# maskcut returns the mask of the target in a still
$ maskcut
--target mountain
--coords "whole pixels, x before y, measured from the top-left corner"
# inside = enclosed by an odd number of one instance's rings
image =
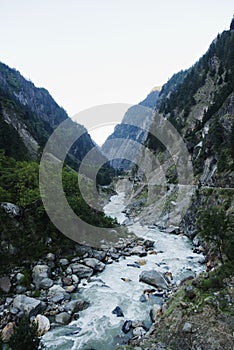
[[[94,201],[90,188],[96,187],[90,177],[98,167],[98,163],[105,164],[106,159],[95,145],[84,127],[72,121],[64,110],[56,103],[47,90],[35,87],[33,83],[27,80],[17,71],[0,62],[0,222],[1,228],[0,263],[0,274],[17,264],[29,264],[47,252],[53,251],[56,255],[67,252],[74,253],[75,242],[63,235],[52,223],[45,209],[41,194],[43,181],[48,185],[47,191],[57,193],[58,184],[57,180],[58,176],[57,168],[65,158],[64,166],[61,166],[62,193],[72,209],[79,218],[86,223],[95,225],[95,235],[100,227],[113,227],[117,224],[98,210],[102,205],[95,199],[97,210],[88,205],[81,194],[76,170],[87,153],[91,150],[94,154],[90,164],[85,165],[88,172],[79,174],[84,188],[85,194]],[[97,172],[97,185],[110,183],[112,170],[105,166]],[[66,223],[68,219],[60,202],[51,200],[53,206],[54,213]],[[81,234],[81,228],[78,224],[73,227],[69,228],[69,233],[73,231],[77,241]],[[43,153],[44,166],[39,167],[39,162],[46,143],[47,151]],[[47,143],[52,134],[54,142]],[[40,191],[39,188],[39,168],[40,174]],[[89,229],[90,240],[92,234]]]
[[[0,62],[0,119],[1,129],[0,148],[5,149],[6,154],[14,157],[20,160],[27,159],[39,159],[42,150],[49,137],[59,124],[69,119],[67,112],[57,104],[46,89],[42,88],[37,88],[32,82],[25,79],[17,70],[13,69]],[[71,121],[71,127],[79,128],[81,134],[83,134],[79,140],[74,144],[71,154],[73,162],[79,162],[90,149],[94,147],[94,143],[83,126],[82,126]]]
[[[131,168],[137,157],[139,152],[137,150],[139,144],[143,145],[146,140],[150,126],[153,120],[154,109],[156,108],[157,102],[159,95],[160,88],[154,88],[144,100],[137,105],[131,107],[125,114],[120,124],[116,125],[114,131],[107,139],[102,147],[102,151],[107,158],[110,159],[110,164],[114,169],[123,170]]]
[[[130,204],[127,211],[130,217],[134,217],[137,207],[143,223],[154,224],[163,227],[173,226],[178,227],[190,237],[195,237],[199,230],[199,224],[200,212],[208,210],[214,206],[220,207],[232,217],[234,212],[232,200],[234,185],[234,30],[229,30],[219,34],[211,44],[207,52],[189,69],[175,74],[162,88],[157,99],[155,111],[150,126],[150,132],[144,133],[143,149],[135,155],[139,170],[135,171],[135,193],[134,188],[130,199]],[[161,186],[160,196],[153,192],[149,197],[149,186],[136,179],[142,179],[142,172],[145,168],[147,149],[151,151],[155,159],[155,164],[151,164],[152,168],[148,169],[150,175],[148,182],[155,182]],[[178,189],[181,184],[179,176],[184,162],[190,163],[190,173],[191,181],[187,182],[189,190],[183,195],[179,196]],[[184,148],[187,155],[181,153],[178,147],[178,141]],[[121,138],[130,136],[122,133]]]

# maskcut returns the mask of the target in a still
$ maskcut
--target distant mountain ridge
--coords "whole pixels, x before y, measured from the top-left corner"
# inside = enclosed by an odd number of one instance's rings
[[[28,158],[38,159],[43,148],[49,137],[60,123],[70,118],[64,109],[57,104],[46,89],[42,88],[37,88],[32,82],[25,79],[18,71],[7,66],[6,64],[0,63],[0,122],[1,126],[0,137],[0,148],[5,149],[6,154],[22,159],[30,159]],[[71,121],[71,124],[79,128],[82,135],[80,139],[75,143],[71,152],[72,162],[80,161],[87,152],[95,145],[84,127]],[[18,145],[18,150],[14,149],[16,144]],[[5,138],[8,133],[9,139]]]

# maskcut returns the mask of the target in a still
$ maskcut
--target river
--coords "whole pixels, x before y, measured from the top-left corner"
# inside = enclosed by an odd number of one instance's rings
[[[47,349],[52,350],[111,350],[115,349],[118,335],[125,336],[121,330],[123,323],[127,320],[144,320],[146,324],[150,325],[149,311],[152,306],[151,302],[141,302],[139,299],[145,289],[151,287],[139,281],[139,274],[144,270],[156,269],[161,272],[171,271],[173,275],[175,283],[179,283],[180,280],[189,275],[201,272],[205,268],[199,262],[201,255],[193,253],[191,243],[188,238],[182,235],[174,235],[162,232],[155,228],[150,228],[143,226],[136,222],[128,228],[138,236],[155,241],[154,248],[157,254],[148,254],[144,259],[145,265],[138,268],[126,266],[140,260],[139,256],[133,256],[121,258],[119,262],[114,262],[106,267],[104,271],[98,276],[96,281],[89,283],[82,281],[79,286],[79,294],[72,296],[75,298],[81,298],[90,302],[90,306],[81,312],[78,320],[72,322],[67,326],[55,328],[43,336]],[[124,201],[124,193],[121,192],[111,198],[110,202],[104,208],[106,214],[116,218],[122,224],[127,217],[122,212],[125,206]],[[124,314],[124,317],[118,317],[111,312],[116,306],[120,306]],[[126,279],[128,282],[123,281],[122,278]]]

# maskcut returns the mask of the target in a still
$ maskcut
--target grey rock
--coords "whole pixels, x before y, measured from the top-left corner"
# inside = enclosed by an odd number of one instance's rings
[[[40,314],[38,314],[35,319],[36,324],[37,322],[38,328],[38,335],[41,336],[48,332],[48,331],[50,328],[50,323],[49,319],[45,316]]]
[[[85,301],[81,300],[73,300],[69,302],[68,302],[65,307],[65,311],[69,313],[76,313],[81,311],[85,309],[89,306],[89,303]]]
[[[138,327],[134,329],[133,330],[133,336],[140,337],[144,336],[146,334],[146,330],[142,327]]]
[[[65,325],[69,323],[71,319],[71,317],[67,312],[63,312],[61,313],[56,315],[55,318],[55,322],[61,324]]]
[[[151,309],[150,312],[150,316],[151,320],[153,323],[157,320],[158,316],[160,313],[162,309],[161,305],[155,304],[154,304]]]
[[[106,265],[97,259],[93,258],[86,258],[82,261],[84,261],[85,265],[91,268],[95,271],[100,272],[104,270],[105,266]]]
[[[33,269],[32,275],[33,281],[36,287],[36,289],[40,289],[41,287],[41,281],[44,279],[49,277],[49,267],[46,265],[36,265]]]
[[[28,314],[29,316],[29,317],[37,315],[40,312],[41,308],[41,303],[39,300],[23,295],[17,295],[14,299],[13,304],[13,308],[17,308],[19,310]]]
[[[144,243],[143,243],[146,249],[153,248],[154,246],[154,244],[155,242],[151,240],[145,240]]]
[[[145,251],[144,247],[140,246],[135,246],[137,247],[132,248],[130,252],[131,255],[136,255],[143,256],[147,255],[146,251]]]
[[[60,259],[59,262],[61,266],[67,266],[69,263],[68,259]]]
[[[9,277],[5,276],[6,277],[1,277],[0,280],[0,288],[3,292],[8,293],[9,293],[11,286],[11,282]]]
[[[54,261],[55,259],[55,255],[52,253],[48,253],[46,257],[46,259],[50,261]]]
[[[72,270],[73,274],[75,274],[80,278],[86,278],[90,277],[93,273],[93,269],[89,267],[82,264],[76,263],[72,263],[70,266]]]
[[[71,276],[74,283],[77,284],[79,283],[79,279],[75,274],[71,274],[73,275]]]
[[[96,260],[103,261],[105,259],[106,255],[106,253],[104,251],[98,250],[93,249],[93,258],[98,259]]]
[[[116,314],[117,317],[124,317],[124,316],[123,312],[119,306],[117,306],[112,312],[112,314]]]
[[[24,278],[24,274],[20,273],[17,273],[16,278],[16,280],[17,284],[21,284]]]
[[[53,286],[53,280],[52,280],[49,278],[44,278],[40,283],[40,288],[44,289],[48,289]]]
[[[16,293],[18,294],[22,294],[26,292],[27,288],[23,286],[19,285],[17,285],[16,288]]]
[[[132,321],[130,320],[126,320],[128,321],[125,321],[122,327],[122,331],[126,334],[132,329]]]
[[[16,308],[12,307],[10,310],[10,313],[13,315],[15,315],[20,311]]]
[[[21,218],[23,215],[23,209],[20,207],[14,204],[7,202],[1,202],[0,205],[0,207],[4,209],[7,214],[14,218]]]
[[[182,331],[186,333],[191,333],[192,331],[192,324],[188,322],[186,322],[183,327]]]
[[[66,292],[61,286],[57,285],[52,285],[54,286],[50,287],[47,295],[48,299],[53,303],[59,303],[65,299]]]
[[[147,271],[142,271],[139,277],[139,281],[148,284],[157,288],[166,289],[168,288],[168,284],[167,282],[161,273],[155,270],[151,270]]]

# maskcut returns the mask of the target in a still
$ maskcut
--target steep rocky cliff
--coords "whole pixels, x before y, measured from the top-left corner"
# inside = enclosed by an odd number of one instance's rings
[[[155,88],[150,93],[142,102],[137,105],[131,107],[125,114],[121,123],[116,126],[114,131],[108,138],[101,148],[103,152],[110,161],[111,166],[116,169],[121,170],[130,169],[139,157],[141,150],[140,144],[142,146],[147,139],[149,128],[153,120],[154,110],[156,107],[160,88]]]
[[[45,144],[49,137],[58,125],[69,118],[65,110],[57,104],[46,89],[42,88],[37,88],[32,82],[27,80],[17,71],[0,62],[0,117],[1,129],[0,148],[5,149],[7,155],[11,155],[19,159],[27,159],[32,158],[37,160]],[[94,144],[84,127],[71,121],[71,127],[78,128],[83,135],[74,145],[70,153],[72,157],[72,162],[80,161],[83,157],[94,145]]]
[[[189,236],[194,237],[198,232],[197,223],[201,210],[207,210],[213,206],[223,207],[231,216],[233,215],[234,171],[234,31],[230,30],[218,35],[204,56],[189,69],[175,74],[162,88],[157,99],[156,109],[144,147],[137,159],[138,164],[144,163],[147,153],[145,148],[150,148],[155,160],[148,170],[151,174],[147,181],[142,182],[143,175],[142,170],[138,170],[132,182],[133,190],[130,195],[127,212],[131,218],[140,215],[141,221],[150,225],[154,224],[166,228],[170,226],[178,227]],[[186,162],[192,166],[192,180],[183,195],[179,193],[182,184],[180,180],[180,172],[185,159],[178,151],[177,142],[185,145],[187,150],[187,157]],[[156,180],[155,190],[152,195],[149,184]],[[180,141],[174,137],[178,131]],[[171,127],[171,137],[167,132]]]

